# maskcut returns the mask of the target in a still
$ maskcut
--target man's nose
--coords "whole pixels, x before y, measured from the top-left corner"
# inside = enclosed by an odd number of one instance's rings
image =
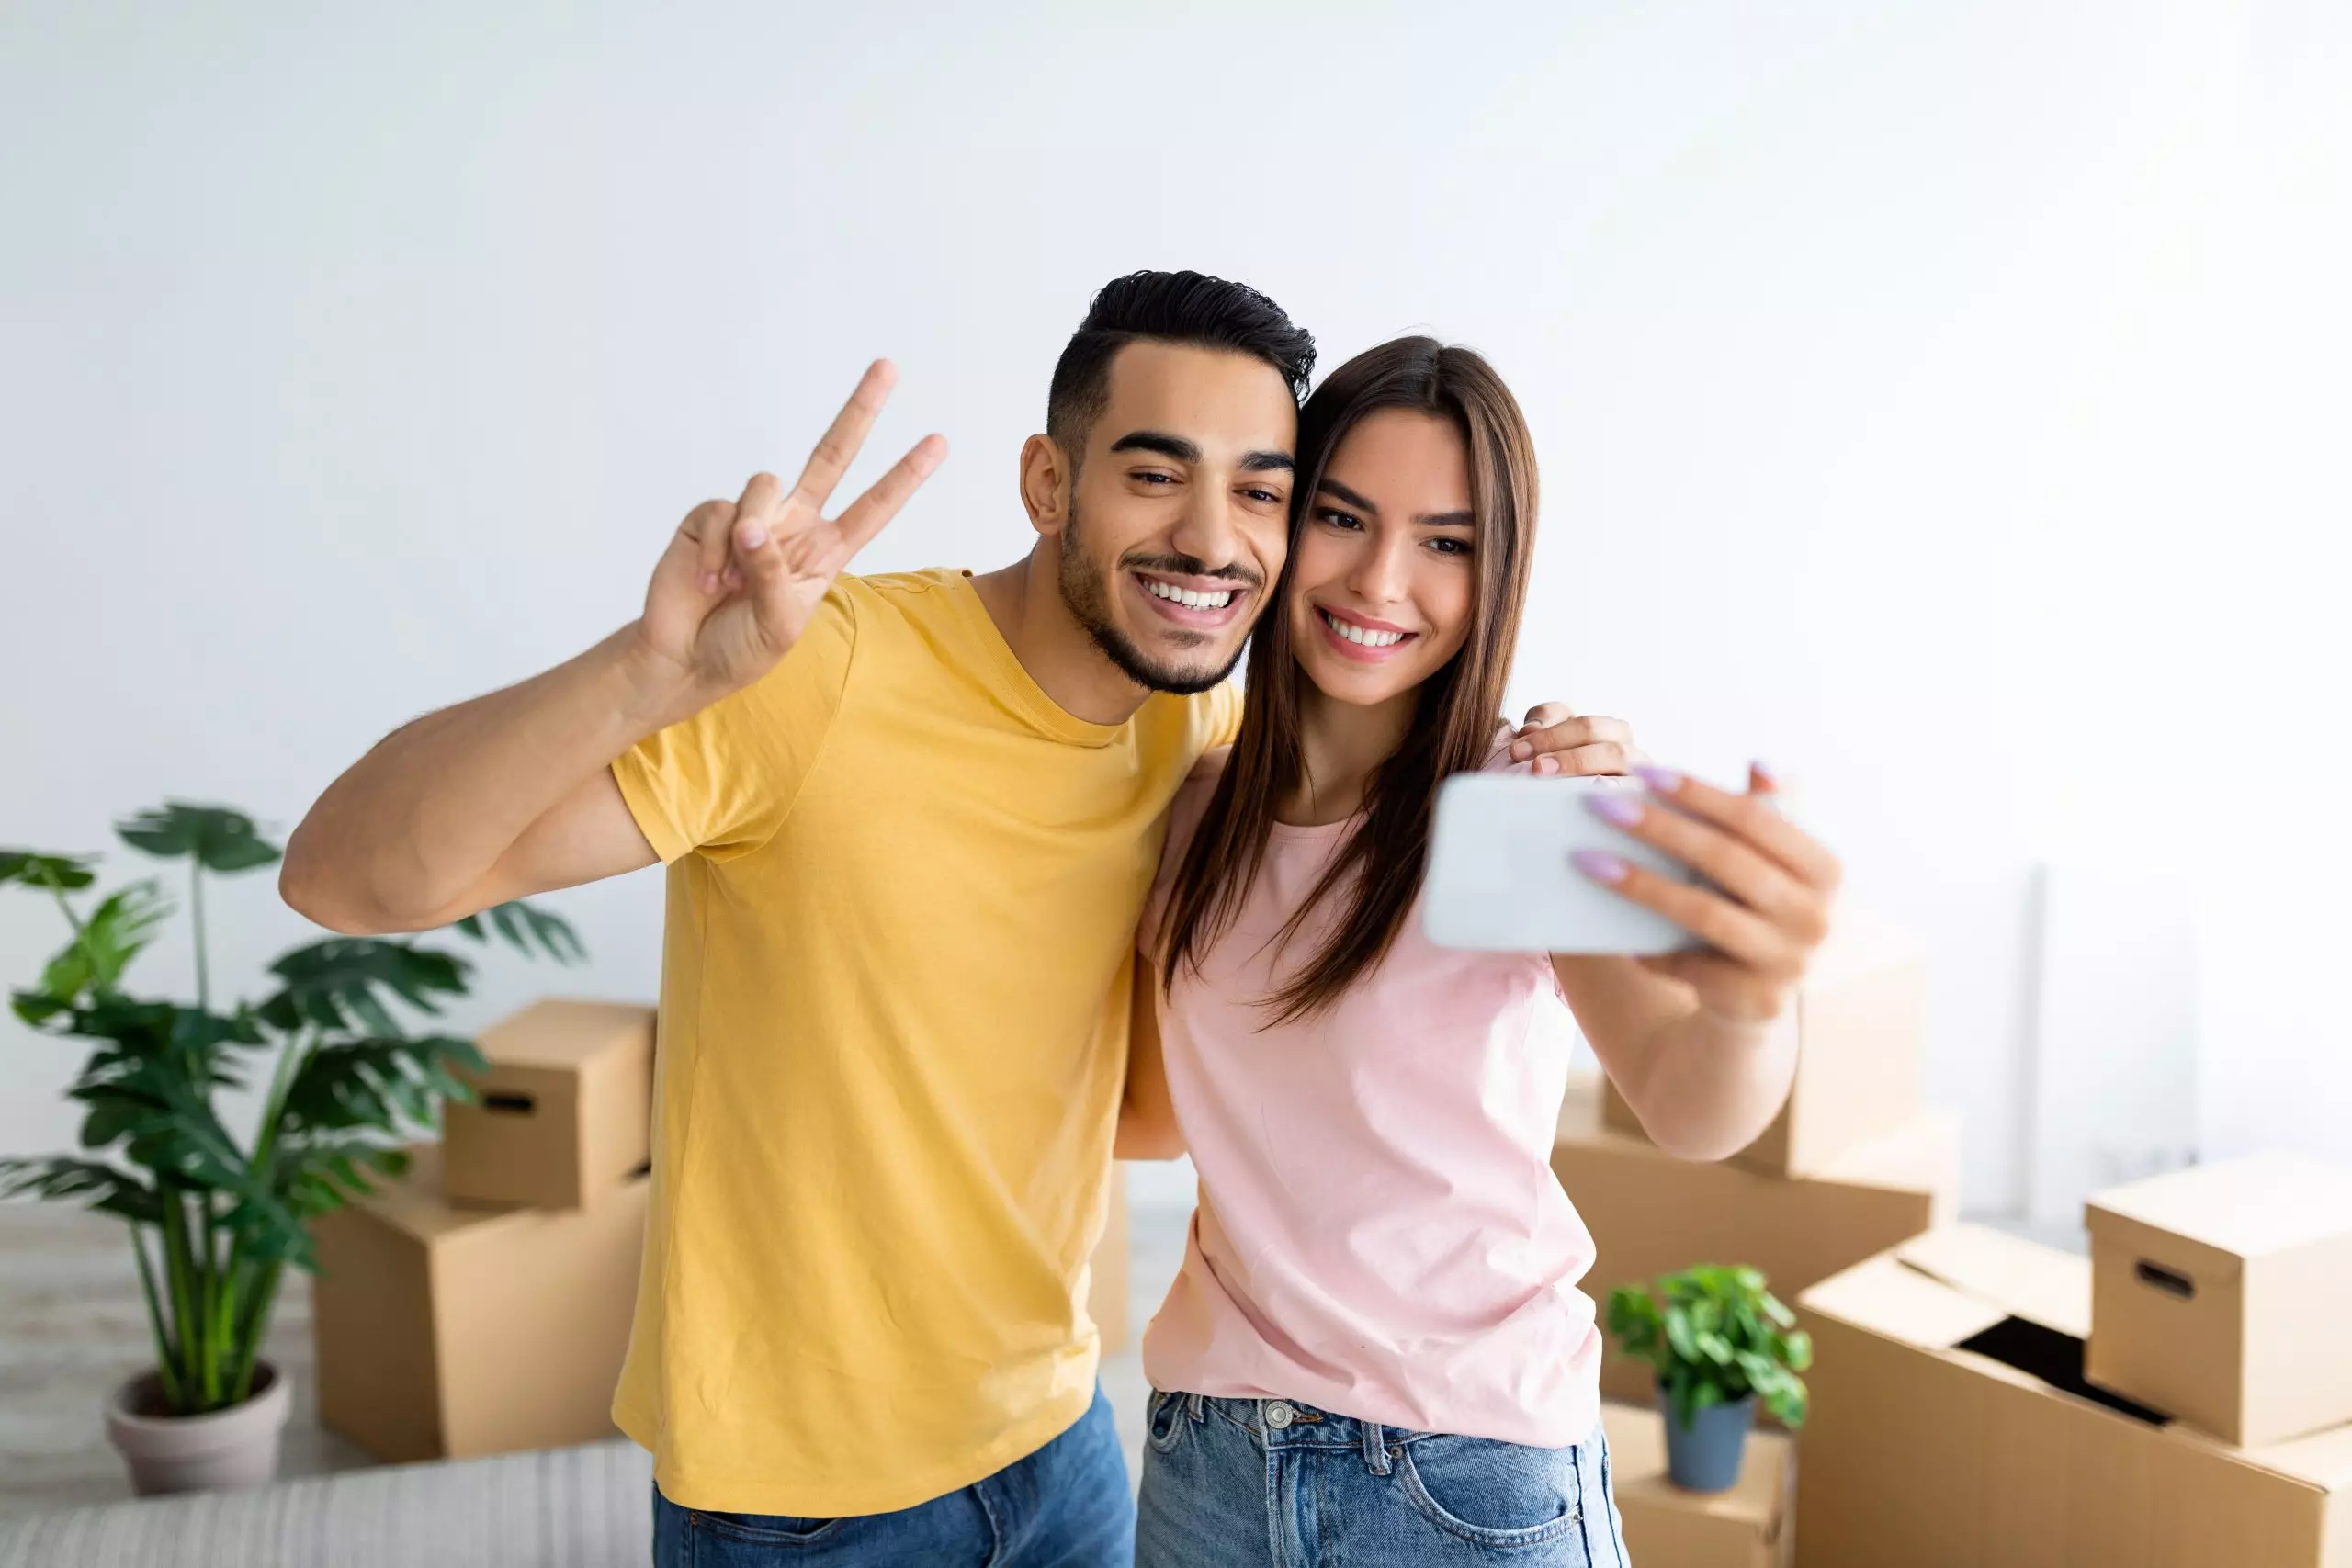
[[[1200,561],[1204,570],[1214,571],[1234,564],[1240,556],[1240,535],[1232,514],[1232,502],[1222,488],[1203,485],[1193,488],[1178,519],[1170,542],[1175,551]]]

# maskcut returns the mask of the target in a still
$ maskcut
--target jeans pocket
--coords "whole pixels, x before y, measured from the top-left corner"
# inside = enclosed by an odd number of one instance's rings
[[[1163,1455],[1171,1453],[1180,1442],[1187,1423],[1187,1396],[1180,1393],[1153,1391],[1148,1403],[1146,1423],[1148,1442],[1153,1450]]]
[[[693,1510],[688,1520],[693,1530],[748,1545],[779,1549],[816,1546],[831,1540],[847,1521],[843,1518],[823,1518]]]
[[[1495,1440],[1446,1435],[1426,1437],[1402,1446],[1397,1480],[1415,1508],[1440,1529],[1478,1545],[1501,1549],[1539,1546],[1558,1539],[1577,1525],[1582,1505],[1574,1449],[1545,1450]]]

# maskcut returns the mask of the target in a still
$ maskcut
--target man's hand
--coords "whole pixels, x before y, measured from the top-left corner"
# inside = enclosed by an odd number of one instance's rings
[[[945,457],[946,443],[939,434],[927,435],[866,491],[832,519],[822,509],[860,449],[895,380],[895,368],[884,359],[872,365],[788,491],[772,473],[755,474],[736,502],[707,501],[685,516],[654,570],[638,630],[640,647],[665,677],[683,687],[689,711],[756,681],[777,662],[801,636],[831,582],[854,555],[889,521]]]
[[[1513,761],[1533,761],[1531,772],[1541,776],[1559,775],[1582,776],[1623,774],[1648,759],[1634,746],[1631,728],[1623,720],[1601,716],[1577,716],[1566,704],[1553,701],[1530,710],[1522,726],[1515,732],[1510,754]]]

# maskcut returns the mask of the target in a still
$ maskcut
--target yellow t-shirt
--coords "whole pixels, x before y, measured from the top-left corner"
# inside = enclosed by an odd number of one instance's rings
[[[937,571],[839,581],[799,645],[763,681],[639,744],[613,765],[631,813],[669,868],[652,1213],[616,1422],[652,1453],[662,1493],[688,1508],[819,1517],[894,1511],[961,1488],[1037,1450],[1075,1422],[1091,1401],[1100,1339],[1084,1309],[1088,1259],[1106,1218],[1111,1146],[1123,1077],[1132,933],[1155,871],[1166,807],[1199,753],[1231,738],[1241,705],[1231,684],[1192,698],[1155,694],[1126,724],[1102,727],[1067,715],[1025,673],[963,573]]]

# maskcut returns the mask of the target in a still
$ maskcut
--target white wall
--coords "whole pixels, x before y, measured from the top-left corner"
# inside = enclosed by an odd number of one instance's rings
[[[1060,343],[1099,282],[1130,267],[1193,265],[1259,283],[1319,334],[1329,366],[1385,335],[1422,327],[1488,350],[1520,390],[1542,440],[1551,506],[1519,688],[1629,716],[1660,756],[1725,773],[1752,752],[1798,774],[1865,894],[1917,921],[1937,944],[1930,1087],[1968,1116],[1970,1201],[2008,1209],[2023,1192],[2031,866],[2074,832],[2226,818],[2220,797],[2340,762],[2315,706],[2343,651],[2308,534],[2344,383],[2299,356],[2345,321],[2316,225],[2291,269],[2255,254],[2335,179],[2325,159],[2274,160],[2258,139],[2342,128],[2312,55],[2335,23],[2326,6],[2056,0],[1892,8],[1860,4],[1332,7],[750,6],[684,19],[668,7],[150,6],[20,0],[0,20],[0,840],[94,848],[115,815],[165,795],[238,802],[285,827],[340,767],[397,721],[560,659],[630,615],[655,548],[686,505],[799,457],[867,356],[896,355],[903,386],[876,446],[944,428],[956,456],[865,563],[999,565],[1026,547],[1012,471]],[[660,888],[644,876],[561,897],[597,954],[586,991],[651,994]],[[0,1151],[58,1145],[72,1125],[54,1098],[78,1055],[8,1027],[0,1043]],[[224,901],[223,965],[244,975],[302,931],[261,879]],[[40,906],[0,901],[0,976],[26,975],[54,937]],[[467,1023],[548,982],[504,964]]]

